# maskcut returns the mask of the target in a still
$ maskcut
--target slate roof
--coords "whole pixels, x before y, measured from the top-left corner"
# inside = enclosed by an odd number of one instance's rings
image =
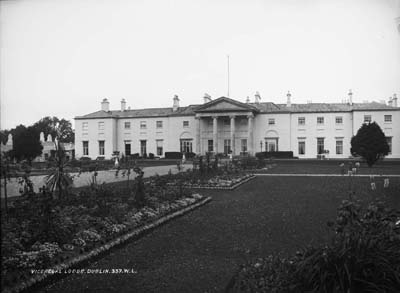
[[[244,104],[258,110],[261,113],[318,113],[363,111],[380,111],[384,110],[395,111],[400,111],[399,107],[395,108],[378,102],[364,103],[354,103],[351,105],[343,103],[318,103],[296,104],[292,104],[290,108],[285,104],[277,104],[270,102],[263,102],[258,104],[254,103]],[[201,104],[199,105],[191,105],[183,107],[179,107],[177,111],[173,111],[172,107],[162,108],[155,108],[139,109],[120,111],[121,110],[104,111],[100,110],[86,115],[74,117],[77,119],[85,119],[108,118],[132,118],[183,116],[194,116],[197,109],[201,110],[205,104]],[[237,103],[242,103],[228,98],[224,98],[226,100],[231,100]],[[208,102],[210,103],[215,102],[221,98]]]

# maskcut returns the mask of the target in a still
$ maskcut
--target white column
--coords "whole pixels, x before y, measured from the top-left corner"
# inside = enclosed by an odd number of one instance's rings
[[[231,131],[230,135],[231,145],[232,155],[235,155],[235,116],[230,116],[230,131]]]
[[[253,114],[247,116],[248,120],[248,137],[247,141],[248,147],[248,153],[251,155],[253,155],[253,116],[254,118]]]
[[[213,118],[213,150],[215,154],[218,152],[218,143],[217,138],[218,140],[217,131],[217,125],[218,117],[216,116],[211,117]]]
[[[200,117],[195,117],[196,123],[196,152],[197,154],[201,154],[201,135],[200,122]]]

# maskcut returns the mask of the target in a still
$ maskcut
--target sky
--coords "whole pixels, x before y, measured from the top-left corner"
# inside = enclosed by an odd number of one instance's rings
[[[73,117],[99,111],[102,98],[108,98],[112,110],[119,110],[121,98],[125,98],[131,108],[171,107],[173,96],[178,94],[181,106],[202,103],[204,92],[215,98],[228,95],[228,54],[229,58],[229,97],[244,102],[248,95],[253,102],[255,91],[260,93],[262,102],[285,103],[288,90],[292,95],[292,103],[321,102],[342,102],[351,88],[354,102],[387,100],[394,93],[400,94],[400,32],[396,30],[395,18],[400,16],[400,0],[221,0],[217,1],[207,0],[137,0],[133,1],[111,0],[25,0],[0,1],[0,67],[1,129],[10,129],[20,124],[29,125],[46,116],[55,116],[73,121]]]

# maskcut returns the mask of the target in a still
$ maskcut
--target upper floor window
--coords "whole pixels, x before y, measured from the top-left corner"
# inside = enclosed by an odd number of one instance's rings
[[[269,118],[268,121],[268,125],[275,125],[275,118]]]
[[[392,115],[384,115],[384,122],[389,123],[393,122],[392,121]]]
[[[229,126],[230,124],[230,120],[228,119],[224,119],[223,122],[224,126]]]
[[[130,129],[131,127],[131,123],[129,122],[124,122],[124,128],[126,129]]]
[[[183,127],[189,127],[189,121],[183,121]]]
[[[321,125],[324,124],[324,117],[317,117],[317,124]]]
[[[82,125],[82,131],[88,131],[88,122],[83,122]]]
[[[163,128],[163,121],[156,121],[156,128],[161,129],[159,128]]]
[[[372,120],[372,119],[371,115],[364,115],[364,123],[368,123],[366,122],[370,123]]]
[[[104,122],[98,122],[98,130],[100,131],[104,130]]]
[[[298,117],[298,125],[305,125],[305,117]]]
[[[341,116],[336,116],[335,119],[335,123],[338,124],[343,124],[343,117]]]
[[[140,129],[146,129],[147,127],[146,121],[140,121]]]

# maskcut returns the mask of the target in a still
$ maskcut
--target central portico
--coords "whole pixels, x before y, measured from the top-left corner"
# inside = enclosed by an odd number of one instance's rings
[[[204,104],[195,110],[196,128],[196,153],[204,154],[207,152],[229,154],[231,151],[233,155],[248,154],[254,154],[254,148],[253,132],[254,122],[254,117],[260,110],[250,105],[233,100],[225,97],[222,97]]]

